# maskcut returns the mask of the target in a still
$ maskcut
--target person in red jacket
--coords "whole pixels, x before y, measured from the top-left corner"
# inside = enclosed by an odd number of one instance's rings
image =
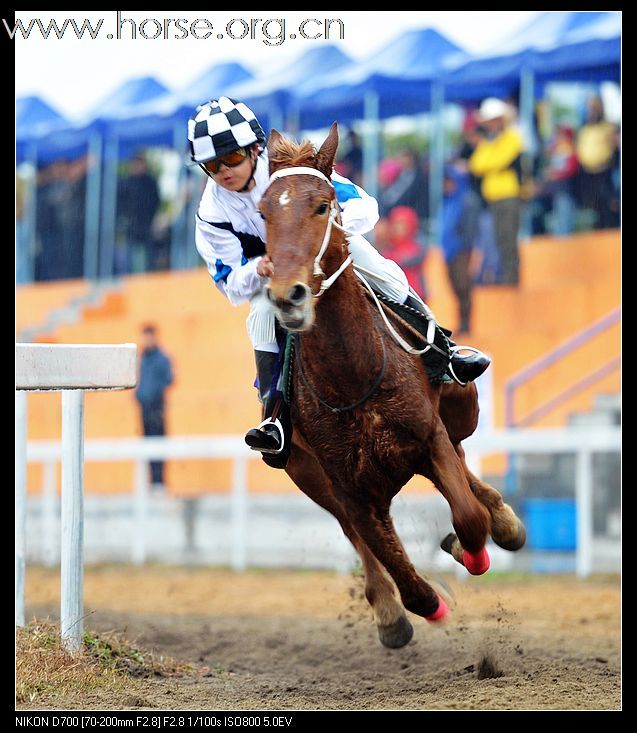
[[[423,272],[423,265],[427,247],[417,239],[419,224],[418,215],[413,208],[405,206],[399,206],[392,209],[389,214],[389,242],[383,251],[384,256],[395,261],[404,272],[411,287],[422,299],[426,300],[425,287]]]

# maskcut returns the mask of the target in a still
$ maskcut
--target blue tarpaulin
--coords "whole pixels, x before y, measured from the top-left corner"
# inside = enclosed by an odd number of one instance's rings
[[[51,130],[58,130],[68,126],[68,121],[56,110],[37,96],[24,96],[16,99],[16,155],[18,164],[24,160],[28,141],[38,139]]]
[[[401,35],[367,60],[319,80],[309,80],[299,88],[296,94],[301,109],[300,124],[302,128],[313,128],[326,126],[334,120],[348,121],[364,118],[365,97],[371,92],[378,95],[378,118],[424,112],[431,108],[431,85],[449,65],[460,63],[468,58],[466,53],[434,29],[428,28],[409,31]]]
[[[287,64],[282,68],[274,68],[260,78],[232,87],[228,92],[229,96],[245,102],[256,114],[264,128],[282,127],[287,116],[297,114],[295,95],[296,90],[309,80],[328,79],[344,70],[354,66],[353,61],[335,45],[324,45],[309,50],[292,64]]]
[[[533,73],[536,83],[535,96],[542,96],[544,84],[553,81],[619,81],[620,55],[621,15],[617,12],[591,12],[560,11],[543,13],[492,54],[471,60],[447,73],[442,78],[445,89],[445,99],[452,101],[478,101],[487,96],[507,97],[517,91],[523,69]]]

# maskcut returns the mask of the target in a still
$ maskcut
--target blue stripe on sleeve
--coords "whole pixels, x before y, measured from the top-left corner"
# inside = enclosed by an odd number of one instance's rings
[[[214,281],[218,282],[222,280],[226,282],[229,275],[232,271],[231,267],[223,263],[221,259],[217,259],[215,263],[216,268],[216,272],[213,276]]]
[[[336,180],[332,180],[337,199],[341,205],[350,199],[357,198],[362,198],[358,190],[354,184],[350,182],[344,183]]]

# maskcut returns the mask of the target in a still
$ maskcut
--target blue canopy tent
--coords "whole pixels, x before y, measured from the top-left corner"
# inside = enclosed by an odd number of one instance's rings
[[[37,96],[27,96],[16,99],[16,166],[26,162],[31,164],[35,172],[38,163],[37,146],[37,138],[50,131],[63,128],[68,125],[68,121],[53,107]],[[25,263],[25,276],[33,277],[34,265],[36,218],[36,193],[35,176],[30,176],[26,184],[29,190],[26,199],[27,204],[24,216],[24,236],[16,240],[17,246],[26,248],[26,253],[20,253]]]
[[[24,96],[16,99],[16,162],[20,165],[25,159],[29,143],[53,130],[64,128],[70,123],[56,110],[37,96]]]
[[[364,62],[334,75],[331,79],[309,82],[298,89],[297,96],[301,110],[300,123],[303,128],[325,126],[334,120],[345,121],[364,119],[366,123],[366,134],[364,138],[364,179],[367,190],[374,196],[377,192],[377,172],[380,155],[379,120],[394,116],[420,113],[430,111],[440,117],[443,103],[442,90],[437,81],[443,70],[468,58],[465,52],[433,28],[406,31]],[[441,195],[442,177],[442,125],[437,125],[431,162],[430,210],[436,212]]]
[[[238,63],[225,63],[212,66],[184,88],[175,92],[158,94],[153,98],[135,105],[125,105],[97,118],[94,122],[100,126],[106,142],[105,159],[106,170],[104,211],[115,205],[117,186],[117,161],[132,156],[141,146],[164,146],[174,149],[185,158],[186,152],[186,123],[196,106],[211,98],[225,93],[227,88],[252,78],[252,74]],[[170,258],[171,266],[176,269],[192,263],[185,245],[188,235],[188,220],[183,208],[172,223]],[[103,258],[102,273],[112,259],[109,242],[115,247],[114,215],[103,217],[108,230],[103,232],[101,249]],[[179,169],[180,182],[185,170]],[[194,220],[194,212],[187,212],[193,215],[189,218]]]
[[[295,89],[310,79],[325,78],[329,75],[352,66],[352,60],[335,45],[323,45],[311,49],[291,64],[287,61],[284,66],[274,69],[265,76],[245,83],[241,83],[227,90],[227,95],[244,102],[252,109],[266,130],[285,127],[287,117],[287,128],[296,127],[298,114],[294,95]]]
[[[366,100],[372,95],[377,96],[378,118],[382,119],[392,116],[430,111],[432,86],[442,69],[453,63],[460,63],[468,57],[462,50],[434,29],[428,28],[405,32],[365,61],[342,70],[328,78],[311,79],[300,87],[295,95],[301,107],[300,122],[302,129],[313,129],[326,126],[336,119],[345,122],[362,119],[365,115]]]
[[[547,83],[563,81],[582,81],[598,83],[607,80],[620,82],[620,57],[621,15],[617,12],[602,12],[555,11],[543,13],[539,15],[507,42],[499,46],[497,53],[474,59],[447,72],[442,78],[445,98],[450,101],[476,103],[488,96],[507,98],[519,94],[519,119],[529,138],[533,138],[535,101],[543,96]]]
[[[559,12],[542,13],[507,43],[501,45],[496,53],[471,60],[445,73],[443,79],[446,100],[460,102],[479,101],[487,96],[509,97],[525,82],[520,77],[533,75],[534,96],[541,96],[545,84],[551,81],[590,81],[619,80],[621,17],[617,12]]]

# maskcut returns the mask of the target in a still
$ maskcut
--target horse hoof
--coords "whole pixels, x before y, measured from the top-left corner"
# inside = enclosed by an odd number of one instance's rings
[[[456,538],[456,533],[451,532],[441,541],[440,546],[441,549],[449,554],[452,554],[452,546]]]
[[[526,530],[522,522],[518,519],[518,531],[516,536],[510,540],[502,542],[493,538],[495,543],[502,548],[509,551],[518,551],[525,545],[526,539]]]
[[[482,575],[490,568],[490,559],[487,550],[483,547],[481,551],[474,553],[464,550],[463,555],[463,562],[468,572],[473,575]]]
[[[414,633],[412,624],[411,624],[404,613],[397,621],[392,624],[385,626],[378,626],[378,633],[380,641],[385,647],[392,648],[400,648],[406,645],[412,638]]]
[[[450,612],[448,607],[446,603],[443,598],[439,596],[439,606],[435,612],[425,617],[428,622],[438,622],[444,620],[448,616]]]

